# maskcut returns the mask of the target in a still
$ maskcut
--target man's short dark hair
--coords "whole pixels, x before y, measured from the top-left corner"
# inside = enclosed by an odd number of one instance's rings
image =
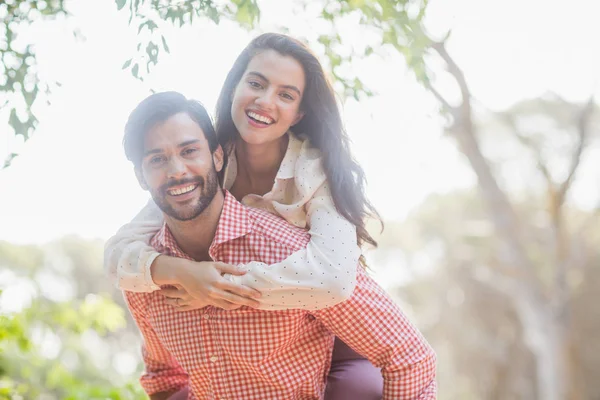
[[[165,121],[174,115],[184,112],[190,116],[201,128],[209,145],[212,154],[218,147],[218,141],[216,135],[210,116],[202,104],[195,100],[188,99],[180,93],[172,91],[152,94],[141,102],[131,113],[126,124],[123,142],[126,157],[134,164],[136,168],[141,167],[144,150],[144,140],[146,133],[157,124]]]

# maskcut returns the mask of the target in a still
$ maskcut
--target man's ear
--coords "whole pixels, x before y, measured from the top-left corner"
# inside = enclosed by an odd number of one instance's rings
[[[224,153],[222,148],[221,145],[218,145],[217,149],[213,152],[212,157],[213,157],[213,161],[216,171],[219,172],[222,170],[224,162]]]
[[[294,120],[291,125],[292,126],[294,126],[295,125],[301,121],[305,114],[304,112],[299,110]]]
[[[143,175],[141,168],[137,167],[134,168],[134,169],[136,177],[142,189],[147,190],[148,190],[148,186]]]

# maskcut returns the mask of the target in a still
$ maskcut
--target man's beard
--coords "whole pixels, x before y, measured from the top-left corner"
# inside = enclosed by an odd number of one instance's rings
[[[206,180],[200,176],[193,178],[181,180],[172,180],[165,184],[156,190],[150,190],[151,196],[159,208],[167,215],[179,221],[187,221],[192,220],[199,216],[208,206],[212,201],[216,194],[219,186],[216,170],[213,169],[208,175]],[[178,205],[177,209],[172,206],[167,199],[170,195],[166,192],[170,187],[182,185],[192,185],[198,185],[198,190],[200,190],[200,195],[195,204]]]

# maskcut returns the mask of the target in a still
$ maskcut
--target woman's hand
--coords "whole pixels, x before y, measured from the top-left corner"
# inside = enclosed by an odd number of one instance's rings
[[[196,299],[191,297],[183,288],[179,287],[176,289],[161,289],[158,293],[166,297],[165,303],[174,307],[176,311],[180,312],[193,310],[203,308],[209,304],[202,300]],[[230,310],[238,308],[242,306],[238,305],[231,304],[232,308],[227,308]]]
[[[162,289],[161,293],[174,300],[169,303],[185,309],[181,311],[200,308],[209,305],[228,310],[236,309],[241,306],[258,307],[260,303],[254,299],[260,298],[261,293],[251,288],[231,282],[221,275],[228,273],[234,275],[244,275],[245,271],[240,271],[234,266],[219,262],[197,262],[184,259],[164,256],[158,256],[152,266],[152,275],[156,284],[171,284],[180,287],[180,289]],[[168,269],[169,273],[165,273]]]

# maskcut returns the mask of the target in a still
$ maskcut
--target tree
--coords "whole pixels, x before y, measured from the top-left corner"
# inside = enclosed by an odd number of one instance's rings
[[[38,121],[35,114],[36,106],[42,97],[48,102],[51,98],[51,90],[61,83],[55,82],[41,82],[37,74],[36,53],[34,46],[29,43],[20,43],[17,39],[20,33],[33,24],[58,17],[68,18],[67,2],[63,0],[7,0],[0,3],[0,21],[3,28],[0,34],[0,103],[0,118],[6,118],[12,131],[5,133],[26,141],[34,134]],[[138,23],[138,34],[143,39],[137,46],[137,53],[123,64],[123,69],[128,68],[136,79],[143,79],[144,74],[149,72],[151,67],[157,63],[160,52],[169,52],[167,41],[159,32],[158,26],[161,22],[181,25],[191,23],[200,18],[207,19],[217,24],[224,19],[236,20],[240,25],[250,28],[259,18],[259,9],[255,0],[231,0],[222,2],[204,1],[186,1],[174,2],[163,0],[116,0],[116,6],[120,9],[124,8],[130,12],[130,24]],[[10,152],[2,168],[6,168],[18,154],[10,148]],[[40,96],[43,92],[46,96]]]
[[[474,225],[468,222],[474,218],[461,209],[446,232],[440,233],[440,227],[434,230],[443,240],[449,270],[456,271],[452,261],[471,277],[484,273],[490,278],[477,281],[477,285],[487,284],[489,289],[496,291],[514,310],[525,347],[533,356],[537,386],[534,391],[541,399],[584,399],[581,377],[580,349],[573,320],[574,302],[582,283],[580,277],[591,274],[598,256],[592,250],[598,246],[597,232],[593,231],[598,213],[581,214],[565,201],[574,182],[586,147],[598,137],[594,134],[600,127],[600,117],[597,108],[591,100],[584,104],[572,104],[555,95],[550,95],[543,98],[520,102],[504,112],[495,113],[482,110],[474,114],[468,102],[450,110],[453,114],[448,130],[455,138],[477,176],[482,200],[488,211],[487,218],[494,235],[474,248],[471,242],[477,237],[460,236],[460,230]],[[510,199],[508,192],[514,182],[501,179],[511,156],[528,183],[523,193]],[[467,259],[455,254],[450,249],[467,250]],[[505,148],[504,152],[495,155],[490,149]],[[436,215],[436,224],[443,217]],[[463,93],[469,93],[466,86]]]
[[[0,4],[0,24],[3,28],[0,34],[0,85],[0,110],[11,110],[5,113],[14,135],[23,137],[24,142],[28,140],[34,132],[38,122],[33,111],[41,91],[47,94],[56,83],[46,82],[40,82],[36,69],[36,55],[35,50],[31,44],[20,45],[17,39],[21,31],[37,21],[51,19],[61,16],[68,16],[63,0],[6,0]],[[12,151],[4,162],[6,168],[17,154]],[[0,116],[4,117],[3,112]]]
[[[541,398],[536,382],[537,356],[530,348],[526,330],[510,293],[505,292],[497,278],[497,267],[503,264],[503,255],[498,250],[498,239],[481,198],[474,189],[429,197],[403,223],[389,223],[381,238],[380,259],[389,258],[390,262],[405,270],[409,270],[413,279],[393,292],[406,304],[410,304],[413,316],[438,353],[438,373],[441,397],[445,399],[526,399]],[[576,377],[582,399],[598,398],[600,390],[596,377],[600,363],[598,346],[592,345],[600,327],[600,320],[597,316],[597,286],[600,276],[598,242],[600,232],[595,226],[578,249],[582,264],[569,269],[571,318],[569,329],[570,336],[576,338],[571,355],[577,367]],[[548,234],[535,204],[528,197],[513,203],[522,222],[535,228],[531,235],[543,242]],[[590,212],[567,206],[565,210],[571,229],[591,217]],[[540,276],[552,270],[548,264],[540,262]],[[403,257],[397,257],[400,249]]]
[[[31,293],[28,303],[19,312],[0,313],[0,399],[28,398],[71,399],[143,399],[144,395],[138,385],[131,382],[123,382],[123,378],[112,368],[98,367],[98,352],[104,348],[110,365],[112,357],[138,349],[130,345],[137,343],[134,323],[130,319],[127,326],[122,298],[109,289],[109,283],[104,279],[101,264],[102,244],[98,241],[86,241],[76,238],[65,238],[45,246],[16,246],[0,241],[0,273],[3,277],[0,295],[0,302],[16,294]],[[90,349],[90,342],[96,347]]]

